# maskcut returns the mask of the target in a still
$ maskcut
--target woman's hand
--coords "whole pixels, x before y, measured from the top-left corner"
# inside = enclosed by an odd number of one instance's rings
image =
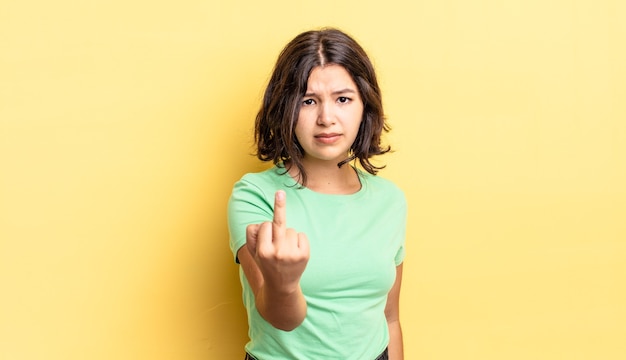
[[[291,293],[299,288],[299,281],[308,261],[310,253],[308,239],[304,233],[298,233],[294,229],[286,227],[286,197],[284,191],[280,190],[275,193],[275,201],[273,221],[250,225],[246,228],[247,242],[247,247],[262,273],[268,290],[286,294]]]

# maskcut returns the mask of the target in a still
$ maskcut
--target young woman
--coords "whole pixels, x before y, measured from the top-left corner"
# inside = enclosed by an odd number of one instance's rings
[[[228,204],[228,217],[231,249],[240,268],[244,304],[248,315],[250,341],[246,346],[246,359],[268,360],[289,359],[352,360],[403,359],[403,345],[399,314],[399,302],[404,254],[406,203],[403,192],[391,182],[375,175],[380,168],[370,162],[371,157],[387,153],[391,148],[381,146],[381,133],[389,130],[385,123],[380,91],[372,64],[361,46],[346,34],[334,28],[300,33],[280,53],[254,125],[258,159],[273,162],[275,166],[263,172],[247,174],[235,184]]]

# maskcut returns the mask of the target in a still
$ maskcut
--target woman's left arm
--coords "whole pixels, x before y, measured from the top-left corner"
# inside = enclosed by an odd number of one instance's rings
[[[395,282],[387,296],[387,301],[385,309],[385,314],[388,325],[390,338],[389,345],[389,360],[403,360],[404,358],[402,333],[399,316],[399,301],[402,278],[402,263],[396,267],[396,277]]]

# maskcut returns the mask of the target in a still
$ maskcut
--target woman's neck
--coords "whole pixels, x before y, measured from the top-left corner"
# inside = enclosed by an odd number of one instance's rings
[[[335,164],[328,162],[321,163],[319,162],[311,162],[303,161],[303,165],[306,172],[306,187],[313,191],[326,194],[352,194],[358,192],[361,187],[360,180],[356,171],[349,163],[339,167]],[[293,166],[289,166],[289,174],[295,179],[300,179],[298,167]]]

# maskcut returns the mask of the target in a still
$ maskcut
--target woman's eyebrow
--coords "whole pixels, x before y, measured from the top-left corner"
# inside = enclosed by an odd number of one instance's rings
[[[353,89],[351,88],[344,88],[346,89],[339,90],[332,92],[332,94],[336,95],[338,94],[351,93],[355,93],[357,92]]]
[[[330,94],[335,95],[350,93],[355,93],[357,92],[353,89],[349,88],[345,88],[343,89],[334,91]],[[303,96],[316,96],[317,94],[318,93],[312,92],[308,92]]]

